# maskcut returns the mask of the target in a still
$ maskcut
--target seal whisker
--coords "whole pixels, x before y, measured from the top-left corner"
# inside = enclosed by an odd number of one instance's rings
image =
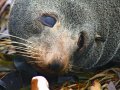
[[[25,39],[12,35],[1,33],[0,34],[1,35],[3,35],[11,37],[22,40],[28,43],[33,43]]]
[[[14,51],[17,53],[28,55],[31,55],[31,53],[22,51]]]
[[[24,52],[28,52],[28,49],[20,48],[22,47],[18,47],[14,49],[17,51],[19,51],[19,50]]]
[[[11,47],[17,51],[18,50],[31,53],[32,52],[28,51],[28,48],[16,46],[8,45],[4,44],[0,44],[0,47]]]
[[[10,44],[7,40],[6,42],[0,42],[0,44],[7,44],[11,45],[11,42]]]
[[[33,51],[28,49],[29,48],[19,47],[19,46],[14,46],[17,52],[21,51],[20,52],[28,53],[28,54],[34,55],[35,57],[39,57],[38,53],[40,53],[41,52],[42,55],[42,51],[39,50],[38,52],[35,50],[35,51]],[[36,51],[36,52],[35,51]]]
[[[17,44],[22,45],[28,47],[28,45],[26,44],[14,41],[7,41],[5,42],[1,42],[1,44]],[[30,47],[30,46],[29,45],[29,47]],[[32,48],[32,47],[31,46],[31,48]]]
[[[14,44],[22,45],[27,47],[31,47],[26,44],[23,43],[17,42],[16,41],[12,41],[11,43]],[[31,48],[32,48],[32,47]]]
[[[27,60],[27,63],[34,64],[38,63],[41,64],[41,67],[45,66],[42,60],[37,60],[31,61],[33,60]],[[35,57],[34,59],[36,59]],[[31,56],[31,58],[32,58],[32,57]]]
[[[40,57],[38,56],[32,56],[32,53],[28,52],[18,51],[16,51],[16,54],[20,54],[20,55],[24,56],[24,55],[32,58],[36,58],[36,59]],[[39,61],[39,60],[38,59],[38,61]]]
[[[10,39],[4,38],[0,38],[0,42],[12,41]]]
[[[28,45],[27,44],[21,43],[20,42],[12,41],[7,39],[2,39],[3,41],[0,42],[0,45],[11,45],[12,46],[12,44],[20,44],[20,45],[23,45],[23,46],[19,46],[19,47],[27,46],[28,47]],[[14,45],[15,46],[15,45]],[[17,45],[16,46],[17,46]],[[25,48],[25,47],[24,47]],[[32,48],[32,47],[31,48]]]
[[[28,61],[28,63],[42,63],[44,61],[40,60],[38,61]]]
[[[0,43],[0,45],[7,46],[11,46],[13,45],[9,44]]]
[[[26,47],[16,46],[12,46],[16,49],[20,49],[21,51],[21,49],[28,50],[28,48]]]
[[[25,56],[26,57],[36,59],[36,57],[30,56],[23,54],[18,53],[20,54],[18,54],[17,52],[17,55]]]
[[[0,46],[7,47],[13,47],[15,49],[21,50],[28,51],[28,48],[23,46],[19,46],[15,45],[17,46],[13,45],[15,46],[12,45],[8,42],[2,42],[1,41]],[[22,45],[24,44],[20,43],[18,44],[22,44]],[[15,43],[17,43],[16,41]],[[27,45],[26,44],[26,46],[27,46]]]

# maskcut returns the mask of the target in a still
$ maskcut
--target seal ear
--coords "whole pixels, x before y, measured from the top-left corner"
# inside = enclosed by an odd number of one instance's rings
[[[95,37],[95,41],[100,41],[105,42],[105,40],[102,36],[97,33],[96,33]]]
[[[82,53],[84,52],[82,51],[86,51],[85,50],[88,45],[88,36],[86,32],[85,31],[81,31],[83,32],[80,32],[80,36],[78,41],[77,44],[79,48],[79,52]]]

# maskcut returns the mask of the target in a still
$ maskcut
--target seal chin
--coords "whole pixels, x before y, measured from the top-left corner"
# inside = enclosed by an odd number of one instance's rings
[[[36,68],[40,70],[39,71],[43,73],[46,73],[49,74],[47,73],[57,75],[63,74],[67,72],[68,72],[70,67],[69,68],[69,64],[65,63],[67,64],[66,66],[64,62],[60,62],[60,60],[52,60],[52,62],[51,62],[48,64],[47,64],[42,67],[40,66],[42,65],[35,65],[38,67]]]
[[[47,66],[42,67],[37,65],[34,65],[38,72],[39,72],[46,75],[48,74],[51,75],[61,75],[67,72],[67,69],[63,67],[65,66],[62,64],[62,63],[54,61],[55,62],[51,62],[53,63],[47,65]]]
[[[48,66],[50,70],[56,73],[59,72],[61,72],[62,68],[63,70],[64,65],[60,62],[58,61],[60,60],[52,60],[54,61],[50,64]]]

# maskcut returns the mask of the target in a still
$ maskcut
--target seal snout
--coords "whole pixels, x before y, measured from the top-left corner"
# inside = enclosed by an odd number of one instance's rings
[[[52,60],[54,61],[50,64],[49,65],[49,69],[54,72],[58,72],[62,70],[63,66],[63,64],[58,60]]]

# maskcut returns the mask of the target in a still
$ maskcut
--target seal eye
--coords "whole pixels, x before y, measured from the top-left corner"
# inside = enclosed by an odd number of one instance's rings
[[[55,20],[57,19],[52,16],[48,15],[42,15],[40,18],[41,23],[46,26],[51,27],[53,27],[55,24],[57,20]]]

